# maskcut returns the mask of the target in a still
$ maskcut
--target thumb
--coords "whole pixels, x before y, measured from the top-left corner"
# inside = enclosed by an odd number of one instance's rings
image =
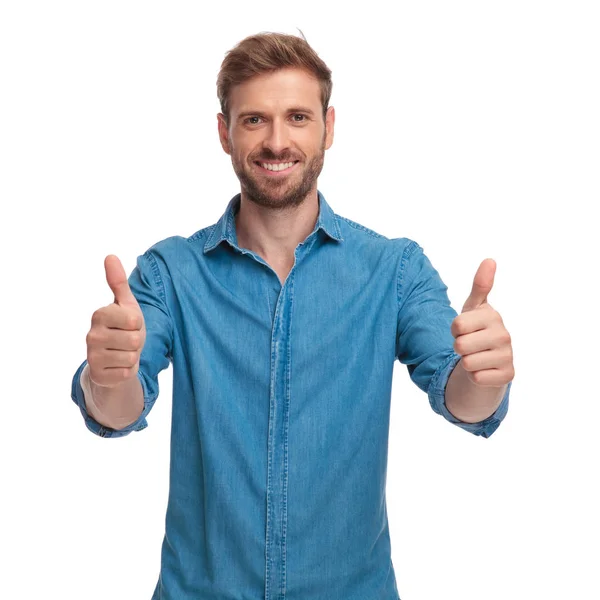
[[[104,263],[107,283],[113,292],[115,297],[114,302],[121,306],[135,306],[139,308],[139,305],[129,286],[124,268],[116,255],[108,255],[105,259]]]
[[[463,307],[462,312],[472,310],[487,302],[487,297],[491,290],[493,285],[496,268],[496,262],[492,259],[485,259],[480,265],[475,275],[471,292]]]

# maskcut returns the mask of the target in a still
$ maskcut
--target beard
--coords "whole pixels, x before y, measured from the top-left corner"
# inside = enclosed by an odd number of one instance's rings
[[[272,178],[267,175],[263,176],[253,171],[246,170],[240,161],[234,160],[234,152],[231,153],[232,164],[246,198],[250,201],[262,207],[274,209],[282,209],[298,206],[303,202],[316,184],[317,179],[321,172],[324,164],[325,144],[325,135],[324,133],[319,152],[307,163],[299,178],[295,172],[284,178]],[[260,158],[265,160],[287,162],[295,159],[287,154],[277,158],[266,148],[261,154]]]

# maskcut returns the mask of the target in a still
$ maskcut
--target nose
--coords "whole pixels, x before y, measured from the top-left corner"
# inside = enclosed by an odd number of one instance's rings
[[[289,131],[284,121],[275,118],[266,129],[266,134],[263,143],[263,149],[271,151],[275,158],[279,157],[285,150],[289,148],[290,142],[289,135]]]

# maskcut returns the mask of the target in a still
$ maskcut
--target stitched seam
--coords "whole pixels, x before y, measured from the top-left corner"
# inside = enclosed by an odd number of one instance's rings
[[[406,267],[412,255],[419,247],[416,241],[411,240],[411,241],[405,248],[400,262],[398,275],[397,280],[397,289],[398,309],[400,310],[401,305],[403,301],[401,290],[403,286],[404,278],[406,270]]]
[[[402,287],[405,273],[406,265],[410,257],[418,245],[416,242],[411,240],[411,242],[405,246],[400,262],[399,263],[397,277],[397,309],[399,314],[402,306],[401,293],[400,291]],[[397,318],[397,324],[395,343],[395,352],[397,358],[399,347],[398,343],[399,337],[399,318]]]
[[[150,250],[146,250],[145,255],[151,264],[151,267],[154,278],[154,282],[158,288],[159,295],[166,305],[166,292],[162,280],[157,262],[155,258],[152,254]]]
[[[162,300],[168,316],[171,329],[171,340],[174,340],[174,322],[173,317],[169,309],[166,297],[166,292],[162,276],[161,277],[160,269],[158,262],[150,250],[146,250],[145,255],[150,261],[152,270],[156,284],[158,288],[158,293]],[[169,355],[172,355],[173,347],[168,348]]]
[[[337,233],[338,238],[343,241],[343,235],[342,237],[341,229],[339,224],[339,220],[341,217],[335,213],[333,213],[334,219],[334,226]]]

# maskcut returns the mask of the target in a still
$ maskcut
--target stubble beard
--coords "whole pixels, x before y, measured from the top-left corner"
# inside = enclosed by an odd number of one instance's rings
[[[290,179],[298,176],[294,173],[284,179],[280,179],[251,174],[242,167],[234,158],[234,153],[231,154],[232,164],[246,199],[262,207],[273,209],[284,209],[299,206],[306,198],[315,185],[324,165],[325,143],[324,135],[319,153],[307,163],[301,178],[297,183],[290,185]],[[273,156],[269,160],[279,160]],[[263,158],[267,158],[265,152]]]

